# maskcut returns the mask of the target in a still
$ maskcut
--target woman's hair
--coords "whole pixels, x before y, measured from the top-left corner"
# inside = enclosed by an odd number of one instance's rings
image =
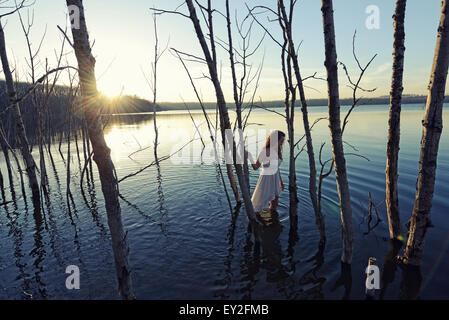
[[[278,155],[281,161],[283,160],[282,155],[282,149],[283,145],[279,143],[280,139],[285,137],[285,133],[279,130],[275,130],[269,135],[265,143],[265,148],[266,150],[270,148],[270,141],[271,136],[274,136],[277,132],[277,136],[278,140],[277,142],[278,150]]]

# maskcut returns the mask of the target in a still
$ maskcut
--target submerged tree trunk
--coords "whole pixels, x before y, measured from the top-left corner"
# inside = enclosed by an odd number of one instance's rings
[[[195,29],[196,34],[199,41],[208,66],[211,79],[216,93],[217,103],[220,115],[221,121],[222,132],[227,129],[231,129],[231,125],[223,92],[219,81],[215,63],[211,55],[199,22],[192,0],[186,0],[190,15],[191,20]],[[236,158],[236,144],[233,136],[229,143],[232,144],[233,161],[245,207],[248,217],[255,222],[256,218],[250,196],[249,190],[245,178],[242,164],[237,163]]]
[[[325,66],[327,70],[328,96],[329,110],[329,125],[330,129],[334,164],[335,164],[335,173],[340,204],[342,227],[342,235],[343,245],[341,258],[342,262],[350,264],[352,262],[353,240],[353,230],[352,211],[349,187],[347,177],[345,156],[344,154],[340,116],[340,109],[338,79],[337,57],[335,37],[333,10],[333,5],[332,0],[322,0],[322,8],[325,49]]]
[[[442,0],[442,10],[432,70],[428,92],[425,115],[423,122],[423,131],[419,164],[419,171],[414,206],[411,219],[410,232],[404,255],[404,262],[411,265],[420,265],[423,252],[425,236],[427,229],[431,224],[430,215],[435,182],[435,176],[440,136],[443,128],[442,111],[448,71],[449,61],[449,0]]]
[[[119,196],[118,184],[114,166],[110,154],[110,150],[104,138],[103,128],[100,119],[100,112],[101,108],[98,90],[97,92],[95,73],[95,60],[91,52],[84,12],[82,0],[66,0],[67,6],[76,6],[79,11],[79,29],[72,28],[73,42],[76,56],[78,63],[79,80],[82,97],[82,107],[84,111],[84,116],[92,146],[93,152],[93,158],[97,165],[106,207],[108,222],[111,234],[115,263],[116,272],[120,293],[124,299],[135,299],[133,291],[131,279],[131,270],[128,259],[129,250],[127,234],[124,230],[121,217],[121,210],[118,196]]]
[[[4,132],[3,126],[0,119],[0,146],[4,155],[7,169],[8,173],[8,177],[11,188],[14,188],[14,184],[12,172],[12,168],[10,159],[9,154],[9,145],[6,139]],[[19,169],[19,173],[21,172]]]
[[[19,105],[15,102],[17,98],[17,93],[15,92],[14,83],[11,72],[6,51],[5,35],[4,34],[3,28],[0,21],[0,52],[7,90],[10,103],[14,105],[11,110],[16,128],[16,135],[24,162],[26,166],[26,171],[28,176],[30,188],[31,188],[33,201],[35,208],[40,208],[40,197],[39,184],[37,179],[35,162],[30,151],[29,145],[20,111]]]
[[[398,199],[398,160],[400,137],[400,125],[401,103],[403,87],[403,79],[404,57],[405,48],[404,44],[405,36],[404,25],[406,4],[406,0],[397,0],[396,5],[395,13],[393,17],[394,21],[394,37],[392,82],[390,94],[390,107],[387,152],[386,177],[386,201],[389,223],[390,239],[396,239],[400,234],[400,215]]]
[[[300,96],[302,117],[305,134],[309,165],[309,193],[315,214],[316,223],[320,233],[320,240],[323,244],[325,241],[325,228],[323,216],[321,212],[321,208],[318,203],[317,190],[317,174],[314,150],[313,145],[309,122],[307,102],[305,95],[303,81],[301,76],[298,58],[293,40],[292,31],[292,21],[294,2],[290,1],[290,13],[288,17],[283,0],[279,0],[278,3],[282,17],[285,22],[285,32],[288,42],[288,51],[291,58]]]
[[[47,195],[48,197],[48,192],[47,188],[48,184],[46,169],[44,154],[44,142],[42,134],[42,132],[41,105],[36,102],[38,101],[35,101],[34,106],[35,104],[36,112],[36,129],[38,137],[38,147],[40,159],[40,165],[41,183],[41,187],[46,197]]]
[[[66,198],[67,208],[70,214],[71,210],[71,206],[70,201],[71,197],[73,200],[70,188],[71,174],[71,152],[70,148],[71,130],[71,113],[71,108],[73,108],[73,101],[71,101],[70,108],[68,111],[67,119],[68,123],[67,144],[67,161],[66,182]]]
[[[216,80],[217,85],[221,87],[218,80],[217,70],[216,55],[215,49],[213,28],[211,2],[212,1],[208,0],[208,19],[210,34],[210,39],[212,50],[212,55],[209,55],[211,60],[211,66],[208,66],[214,68],[217,79]],[[237,89],[235,81],[235,73],[232,48],[232,38],[230,34],[229,8],[229,4],[230,3],[226,2],[227,14],[227,24],[228,38],[230,49],[231,72],[233,79],[233,88],[234,96],[236,99],[236,91]],[[234,176],[232,168],[232,164],[226,163],[227,174],[234,197],[238,206],[241,202],[238,187]],[[223,147],[226,145],[225,130],[225,125],[220,106],[218,106],[220,114],[220,124],[221,130]],[[238,100],[235,100],[237,117],[239,127],[241,130],[241,111]],[[239,139],[241,138],[240,131],[239,133]],[[218,100],[218,93],[217,96],[217,103],[219,103]],[[246,171],[243,171],[244,176]],[[214,82],[214,88],[216,85]],[[247,184],[248,188],[250,186]]]
[[[285,106],[285,116],[287,127],[287,131],[289,147],[289,182],[288,186],[289,192],[289,215],[291,228],[293,229],[297,228],[298,217],[297,216],[298,198],[297,189],[295,151],[294,124],[294,111],[296,99],[296,86],[293,85],[292,75],[291,60],[292,58],[289,52],[287,52],[288,41],[283,21],[279,18],[279,22],[283,31],[283,35],[284,41],[281,50],[281,67],[283,76],[285,91],[285,98],[284,102]]]
[[[244,70],[244,75],[242,76],[240,88],[237,83],[237,79],[235,67],[236,65],[234,57],[234,50],[232,36],[230,8],[229,7],[229,0],[226,0],[225,4],[226,8],[226,18],[227,28],[228,42],[229,50],[228,48],[230,63],[233,86],[233,95],[236,108],[237,125],[239,130],[238,137],[238,144],[244,147],[244,142],[242,120],[242,97],[242,93],[244,89],[242,84],[243,80],[247,75],[246,70],[246,60],[245,52],[243,59],[242,66]],[[243,166],[243,171],[247,186],[250,191],[249,173],[249,169],[246,157]],[[238,94],[240,89],[240,95]]]
[[[158,133],[156,117],[157,117],[156,110],[157,87],[157,68],[159,57],[158,49],[158,45],[159,41],[158,42],[157,22],[155,14],[153,17],[154,27],[155,42],[154,49],[153,75],[153,120],[155,137],[154,144],[154,154],[156,163],[158,163],[157,149],[158,143]]]

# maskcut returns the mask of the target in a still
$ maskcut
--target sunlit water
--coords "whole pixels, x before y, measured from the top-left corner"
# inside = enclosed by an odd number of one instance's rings
[[[340,276],[341,226],[334,175],[329,176],[324,182],[323,201],[327,241],[323,254],[317,254],[319,237],[308,192],[308,161],[305,151],[298,157],[296,166],[299,186],[299,226],[297,238],[289,236],[288,191],[282,193],[278,210],[280,226],[267,230],[260,245],[256,244],[248,228],[248,222],[243,206],[233,224],[216,164],[198,161],[202,143],[196,139],[175,158],[166,160],[120,183],[121,205],[124,225],[128,232],[133,282],[136,296],[142,299],[341,299],[345,293],[345,286],[334,286]],[[88,205],[81,195],[79,161],[72,141],[71,186],[75,204],[69,213],[66,203],[66,164],[54,145],[52,149],[56,173],[47,157],[46,162],[51,188],[50,202],[44,204],[45,211],[41,219],[34,215],[29,198],[27,208],[20,193],[19,177],[15,176],[17,204],[11,203],[0,208],[0,299],[118,299],[110,237],[100,185],[94,169],[94,187],[84,178],[84,188]],[[352,199],[355,235],[351,282],[346,281],[346,293],[353,299],[363,299],[365,295],[365,269],[369,257],[376,257],[381,266],[389,249],[387,220],[385,204],[385,173],[388,108],[384,106],[364,106],[352,114],[345,134],[346,152],[360,154],[370,159],[346,155]],[[436,184],[432,210],[433,227],[428,231],[421,271],[422,277],[420,298],[449,299],[449,258],[448,254],[449,232],[448,210],[449,206],[449,110],[444,110],[444,128],[440,144]],[[138,116],[112,117],[105,132],[119,179],[154,161],[153,148],[154,133],[152,115]],[[423,106],[411,105],[403,107],[401,130],[401,145],[399,169],[399,191],[402,228],[410,217],[415,193],[423,113]],[[184,112],[159,113],[157,118],[160,136],[159,157],[170,154],[192,137],[195,130],[189,115]],[[263,141],[266,133],[273,129],[286,130],[285,119],[276,114],[256,109],[250,116],[248,132],[255,135],[251,141]],[[316,156],[322,142],[327,141],[322,160],[327,160],[330,153],[328,121],[321,121],[312,129]],[[381,222],[370,234],[364,235],[367,230],[366,218],[369,191],[378,207]],[[404,295],[402,272],[399,268],[385,294],[386,299],[397,299]],[[81,290],[66,290],[67,265],[78,265],[81,272]],[[195,110],[193,117],[206,143],[210,143],[203,115]],[[311,121],[326,115],[326,107],[315,107],[310,110]],[[303,135],[301,115],[298,110],[295,122],[297,139]],[[288,185],[288,161],[283,161],[281,171],[284,183]],[[2,159],[2,172],[5,180],[7,201],[11,199],[5,166]],[[251,186],[253,191],[259,174],[251,170]],[[62,148],[66,159],[67,144],[63,143]],[[288,150],[284,148],[284,159],[288,159]],[[215,115],[211,113],[211,122],[215,124]],[[253,143],[252,154],[257,152]],[[81,154],[81,166],[85,163]]]

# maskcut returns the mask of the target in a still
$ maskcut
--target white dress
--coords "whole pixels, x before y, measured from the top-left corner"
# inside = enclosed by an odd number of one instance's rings
[[[279,167],[280,161],[276,151],[273,152],[273,157],[267,157],[265,151],[265,146],[259,153],[258,159],[261,164],[262,171],[261,172],[256,186],[251,199],[255,212],[259,212],[266,208],[271,200],[280,195],[281,190],[280,183],[280,174]],[[270,161],[270,159],[277,159]]]

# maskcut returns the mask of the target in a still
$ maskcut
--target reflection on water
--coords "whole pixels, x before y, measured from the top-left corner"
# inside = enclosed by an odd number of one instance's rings
[[[261,266],[267,270],[266,281],[276,283],[288,277],[288,275],[282,263],[283,255],[281,244],[279,238],[283,228],[279,220],[279,214],[275,211],[268,210],[260,212],[260,218],[263,222],[262,227],[255,227],[255,236],[256,242],[262,249]]]
[[[432,220],[435,226],[428,232],[423,263],[420,269],[405,268],[395,263],[394,257],[402,252],[404,245],[389,242],[385,204],[377,206],[380,223],[366,235],[366,211],[369,206],[368,193],[379,203],[385,198],[385,158],[388,112],[385,106],[364,106],[352,115],[345,134],[348,143],[370,160],[352,156],[347,157],[353,209],[355,231],[353,264],[349,266],[340,263],[341,231],[335,178],[330,177],[323,183],[323,213],[325,217],[327,242],[325,246],[321,245],[308,192],[308,164],[306,155],[302,153],[296,162],[299,191],[298,220],[291,223],[288,193],[282,192],[277,211],[262,213],[263,226],[253,227],[248,223],[244,207],[237,207],[230,213],[216,165],[207,161],[208,148],[204,150],[203,159],[194,160],[202,149],[201,140],[196,140],[176,155],[177,165],[170,160],[163,161],[120,183],[122,214],[130,245],[130,260],[136,297],[145,299],[365,299],[365,269],[369,257],[376,257],[382,267],[380,299],[448,298],[449,277],[445,276],[448,268],[449,221],[445,216],[449,206],[449,143],[449,131],[443,130],[440,146]],[[117,298],[111,243],[102,194],[95,167],[85,169],[84,145],[79,147],[81,154],[78,159],[75,143],[71,143],[71,159],[59,156],[58,145],[51,145],[52,157],[47,154],[47,173],[50,184],[50,195],[43,203],[39,213],[21,196],[20,177],[13,172],[14,188],[5,184],[3,200],[12,201],[0,207],[0,299],[82,299]],[[119,179],[142,168],[154,161],[152,114],[144,115],[116,115],[109,118],[106,134]],[[399,181],[401,218],[404,224],[409,218],[413,206],[423,111],[421,106],[404,106],[403,110]],[[162,112],[158,115],[159,137],[158,155],[162,157],[171,153],[186,138],[198,137],[188,114]],[[250,130],[248,140],[255,149],[272,129],[285,130],[285,119],[256,109],[252,114]],[[70,291],[65,288],[65,268],[71,264],[79,266],[81,274],[81,290]],[[313,137],[316,148],[329,139],[329,129],[324,121],[314,126]],[[209,137],[201,113],[191,112],[206,143]],[[67,162],[71,163],[70,187],[74,200],[66,202],[66,177]],[[311,121],[326,114],[326,108],[311,108]],[[285,182],[288,175],[288,164],[285,160],[280,167]],[[253,191],[259,174],[251,170],[250,184]],[[449,112],[444,110],[444,126],[448,127]],[[295,132],[298,138],[303,134],[299,121]],[[330,148],[327,142],[323,159],[330,157]],[[2,160],[0,170],[7,172]],[[61,150],[67,150],[67,144],[62,143]]]

